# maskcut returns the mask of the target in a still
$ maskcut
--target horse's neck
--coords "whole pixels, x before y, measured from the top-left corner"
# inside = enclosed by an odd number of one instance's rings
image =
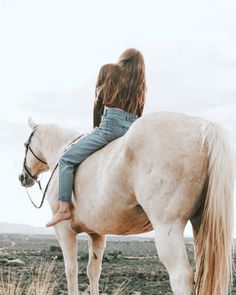
[[[41,133],[41,145],[42,153],[44,157],[50,168],[51,169],[53,169],[58,162],[59,158],[63,153],[66,148],[74,139],[80,135],[78,132],[70,130],[63,129],[58,127],[59,126],[51,125],[45,125]]]

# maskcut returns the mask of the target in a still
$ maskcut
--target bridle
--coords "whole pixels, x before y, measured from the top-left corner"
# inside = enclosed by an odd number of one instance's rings
[[[37,160],[46,165],[48,165],[47,162],[46,162],[38,157],[35,153],[30,146],[31,141],[34,134],[37,129],[37,126],[31,133],[28,139],[24,145],[25,145],[25,155],[23,164],[23,168],[26,172],[34,181],[38,183],[39,187],[39,188],[43,194],[41,201],[39,205],[36,205],[33,201],[28,191],[27,187],[26,186],[26,191],[29,198],[31,202],[35,208],[40,209],[42,206],[44,202],[49,185],[54,174],[54,173],[58,167],[58,162],[54,168],[48,181],[44,191],[43,192],[42,187],[37,175],[32,175],[29,169],[26,164],[28,151],[30,151]],[[85,134],[82,134],[73,140],[69,145],[70,146],[71,145],[81,137]],[[65,150],[66,150],[69,148],[67,147]]]
[[[41,199],[40,205],[36,205],[33,201],[28,191],[27,187],[26,186],[26,191],[29,198],[34,207],[38,208],[38,209],[42,207],[46,194],[49,183],[49,181],[47,185],[44,192],[43,193],[42,187],[37,175],[32,175],[32,174],[26,164],[28,151],[30,151],[36,159],[42,163],[47,165],[47,163],[38,157],[35,153],[30,146],[31,141],[34,134],[37,129],[36,127],[31,133],[28,139],[25,143],[24,145],[25,147],[25,155],[23,164],[23,168],[28,175],[29,176],[35,181],[38,183],[39,187],[39,188],[43,194],[42,201]],[[54,169],[53,172],[54,174]],[[50,179],[51,181],[51,176]]]
[[[37,182],[38,182],[37,179],[37,175],[33,176],[29,170],[29,169],[26,164],[28,151],[30,151],[36,159],[42,163],[47,165],[47,163],[38,157],[34,152],[30,146],[31,141],[34,134],[37,129],[38,128],[35,128],[30,135],[28,139],[25,143],[24,145],[26,149],[25,150],[25,156],[24,158],[23,167],[29,176]]]

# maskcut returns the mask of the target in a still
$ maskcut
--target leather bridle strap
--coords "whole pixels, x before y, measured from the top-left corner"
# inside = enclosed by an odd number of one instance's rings
[[[57,163],[51,174],[51,175],[48,181],[44,191],[42,189],[40,181],[37,181],[38,184],[40,189],[43,194],[41,201],[39,205],[36,205],[32,199],[28,191],[27,187],[26,186],[26,191],[29,198],[31,202],[35,208],[40,209],[42,206],[44,202],[48,188],[55,171],[56,171],[57,167],[58,167],[58,163]]]
[[[38,157],[34,152],[30,146],[28,148],[37,160],[38,160],[44,164],[48,164],[47,163]]]
[[[47,163],[38,157],[34,152],[30,146],[31,141],[34,134],[37,129],[38,128],[35,128],[30,135],[26,143],[24,144],[26,149],[25,150],[25,156],[24,158],[23,167],[29,176],[33,179],[37,181],[37,176],[32,175],[30,171],[29,170],[29,169],[26,164],[26,160],[28,151],[29,149],[30,151],[34,156],[37,160],[44,164],[48,164]],[[39,186],[41,186],[40,184],[39,182]]]

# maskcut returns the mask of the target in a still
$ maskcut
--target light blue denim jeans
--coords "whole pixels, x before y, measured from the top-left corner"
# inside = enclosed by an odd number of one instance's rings
[[[77,142],[71,145],[64,153],[59,160],[59,193],[58,200],[65,202],[70,202],[73,188],[74,174],[76,167],[91,154],[100,149],[106,145],[110,142],[120,137],[126,133],[130,126],[137,118],[137,116],[117,108],[111,108],[105,107],[100,125],[91,132],[84,136]]]

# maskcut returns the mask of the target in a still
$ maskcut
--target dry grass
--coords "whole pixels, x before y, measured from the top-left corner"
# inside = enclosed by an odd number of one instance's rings
[[[129,280],[126,280],[122,282],[112,291],[112,295],[122,295],[127,294],[127,287],[129,283]],[[88,287],[85,291],[80,294],[82,295],[88,295],[90,294],[89,289],[89,285]],[[104,295],[108,295],[107,290],[107,286],[105,286],[105,290],[98,294]],[[139,295],[142,293],[136,292],[132,293],[135,295]]]
[[[124,281],[118,286],[117,287],[113,292],[112,295],[120,295],[125,294],[125,290],[127,286],[129,283],[129,281]]]
[[[24,273],[19,274],[19,272],[9,269],[7,277],[3,278],[3,273],[1,270],[0,279],[0,295],[53,295],[54,290],[57,286],[58,277],[57,279],[53,273],[54,269],[54,263],[44,263],[46,262],[40,264],[37,268],[31,271],[29,278],[25,281]],[[125,291],[130,280],[126,280],[121,283],[113,290],[112,295],[121,295],[126,293]],[[90,294],[89,291],[89,286],[81,295],[86,295]],[[107,295],[106,290],[103,294],[103,295]]]
[[[8,274],[7,279],[4,280],[1,272],[0,290],[0,295],[18,295],[23,294],[21,288],[22,290],[22,276],[19,278],[18,279],[16,273],[14,273]]]
[[[24,282],[24,273],[20,274],[20,275],[16,272],[9,271],[8,277],[4,279],[1,271],[0,284],[0,295],[53,295],[53,292],[57,284],[57,282],[53,273],[54,267],[54,263],[41,263],[35,270],[30,273],[30,277],[28,281]]]

